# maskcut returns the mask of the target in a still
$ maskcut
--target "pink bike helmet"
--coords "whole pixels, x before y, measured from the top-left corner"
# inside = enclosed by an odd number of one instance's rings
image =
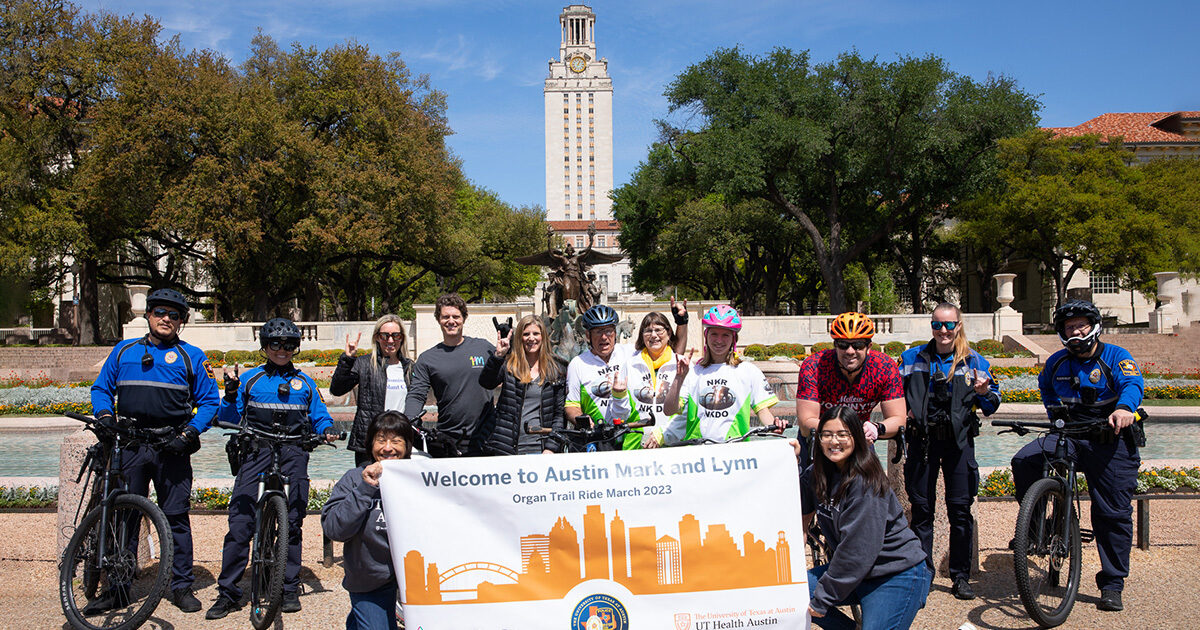
[[[709,308],[705,313],[702,320],[703,327],[706,328],[712,327],[723,328],[736,332],[740,331],[742,327],[740,317],[736,310],[730,306],[725,304],[722,304]]]

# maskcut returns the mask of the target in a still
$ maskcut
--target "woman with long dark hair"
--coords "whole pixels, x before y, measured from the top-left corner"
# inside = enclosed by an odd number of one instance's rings
[[[887,484],[886,476],[877,456],[869,445],[856,411],[847,406],[836,406],[823,413],[817,428],[818,446],[802,481],[803,510],[806,527],[815,514],[828,546],[830,562],[809,571],[810,611],[814,624],[827,629],[854,629],[854,621],[835,607],[856,602],[861,605],[863,630],[908,628],[925,601],[929,587],[929,574],[920,542],[908,527],[898,500]]]
[[[485,452],[501,455],[551,453],[561,450],[561,444],[542,435],[528,433],[527,428],[564,428],[564,409],[566,397],[565,367],[549,352],[549,340],[539,317],[528,314],[520,320],[507,338],[498,335],[495,352],[489,356],[479,377],[479,384],[486,389],[502,388],[496,406],[494,426],[489,428]]]
[[[357,386],[356,411],[348,442],[347,448],[355,452],[355,466],[371,462],[370,444],[365,440],[367,426],[374,417],[386,410],[403,411],[414,361],[406,357],[406,337],[403,321],[395,314],[387,314],[376,321],[371,338],[372,350],[368,355],[356,356],[361,333],[353,342],[346,336],[345,352],[339,359],[330,383],[330,393],[334,396],[345,395]]]

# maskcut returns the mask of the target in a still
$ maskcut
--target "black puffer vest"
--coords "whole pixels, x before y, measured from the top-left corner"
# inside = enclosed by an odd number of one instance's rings
[[[479,377],[480,386],[489,389],[502,386],[491,426],[481,428],[487,436],[484,452],[497,455],[517,455],[517,443],[521,428],[519,424],[524,403],[526,386],[506,369],[504,359],[491,353]],[[566,393],[565,377],[555,381],[544,383],[541,389],[540,426],[558,429],[565,428],[564,412]],[[551,436],[544,441],[545,448],[557,452],[561,450],[561,442]],[[560,363],[560,374],[566,375],[566,367]]]

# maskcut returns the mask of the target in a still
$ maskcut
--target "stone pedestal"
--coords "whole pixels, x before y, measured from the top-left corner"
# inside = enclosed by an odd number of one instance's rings
[[[1150,325],[1151,331],[1160,334],[1173,334],[1176,326],[1181,322],[1182,308],[1182,284],[1178,272],[1159,272],[1154,274],[1158,285],[1157,298],[1160,304],[1150,315]]]
[[[61,443],[59,463],[60,467],[57,518],[57,549],[59,557],[74,532],[77,516],[82,519],[83,513],[76,514],[87,488],[83,484],[89,480],[86,473],[78,484],[76,481],[88,447],[97,442],[92,432],[81,430],[64,437]]]

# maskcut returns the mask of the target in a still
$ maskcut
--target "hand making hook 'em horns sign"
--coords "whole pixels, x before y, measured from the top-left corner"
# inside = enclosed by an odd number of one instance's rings
[[[345,353],[347,356],[354,357],[361,339],[362,334],[360,331],[355,339],[352,343],[350,340],[349,334],[346,335],[345,346]]]

